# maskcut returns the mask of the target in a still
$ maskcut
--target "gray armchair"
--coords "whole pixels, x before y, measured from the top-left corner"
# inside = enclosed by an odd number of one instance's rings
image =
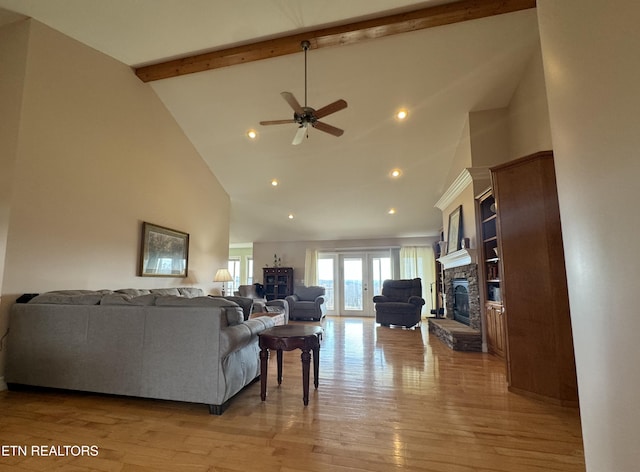
[[[263,295],[262,288],[263,286],[260,284],[254,284],[252,285],[239,285],[238,290],[234,292],[234,296],[250,298],[253,300],[253,312],[263,312],[267,302]]]
[[[279,299],[268,301],[263,297],[262,288],[262,284],[255,284],[251,285],[239,285],[238,290],[234,292],[235,297],[224,297],[239,304],[243,309],[246,320],[253,313],[264,313],[274,311],[284,313],[285,317],[285,323],[288,323],[289,315],[289,305],[285,300]],[[250,302],[249,314],[247,312],[246,302]]]
[[[376,313],[376,322],[384,326],[396,325],[410,328],[415,326],[421,322],[421,310],[426,301],[422,297],[422,287],[420,278],[416,278],[411,280],[387,280],[383,281],[382,295],[377,295],[373,297]]]
[[[325,288],[318,286],[299,286],[294,289],[293,294],[285,298],[289,306],[289,318],[298,320],[309,319],[319,321],[326,315],[325,294]]]

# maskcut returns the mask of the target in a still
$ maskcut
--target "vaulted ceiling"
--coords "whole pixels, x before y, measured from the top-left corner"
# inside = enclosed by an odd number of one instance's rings
[[[335,32],[337,26],[437,6],[451,1],[367,0],[301,2],[289,0],[247,0],[236,2],[203,0],[173,1],[0,0],[0,24],[16,20],[18,14],[29,16],[135,68],[208,51],[239,51],[239,64],[149,82],[231,197],[230,242],[382,238],[436,235],[442,223],[441,212],[433,207],[446,188],[446,181],[469,112],[506,107],[539,40],[535,8],[385,36],[386,31],[401,27],[380,25],[341,36],[327,47],[316,41],[308,53],[308,105],[317,109],[340,98],[348,101],[348,107],[321,120],[346,131],[338,138],[312,128],[299,146],[290,145],[297,129],[295,124],[260,126],[260,120],[291,119],[293,112],[279,93],[289,90],[304,105],[304,53],[300,50],[252,62],[262,41],[285,37],[299,49],[300,32],[313,38],[324,32]],[[522,0],[496,2],[464,1],[465,10],[450,10],[460,17],[468,17],[469,6],[528,3]],[[408,118],[401,122],[393,116],[400,107],[408,110]],[[258,132],[254,141],[245,135],[250,128]],[[270,51],[278,51],[286,43],[276,41]],[[396,168],[403,172],[397,179],[388,174]],[[410,29],[412,23],[404,23],[401,30]]]

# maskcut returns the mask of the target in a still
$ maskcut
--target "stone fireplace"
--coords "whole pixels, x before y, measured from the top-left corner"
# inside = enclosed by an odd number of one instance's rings
[[[475,249],[464,249],[439,258],[444,268],[445,318],[429,318],[429,331],[435,335],[453,350],[482,352],[482,321],[480,301],[480,288],[478,274],[478,267],[475,261]]]
[[[461,266],[450,268],[444,270],[445,304],[445,314],[446,318],[458,321],[468,325],[472,329],[481,330],[481,313],[478,274],[477,264],[472,263]],[[458,288],[458,301],[460,302],[460,286],[465,286],[468,298],[467,314],[456,316],[456,309],[455,305],[456,297],[456,288]],[[468,323],[465,322],[464,318],[468,318]],[[464,319],[456,319],[457,317]]]

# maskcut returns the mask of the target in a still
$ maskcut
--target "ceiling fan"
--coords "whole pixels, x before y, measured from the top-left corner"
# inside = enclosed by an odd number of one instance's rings
[[[293,94],[289,92],[282,92],[281,95],[294,111],[293,119],[261,121],[260,125],[270,125],[294,123],[298,124],[299,128],[292,142],[293,146],[301,143],[307,134],[309,125],[319,130],[330,134],[337,137],[341,136],[344,132],[343,130],[328,124],[318,121],[323,117],[341,110],[347,107],[347,102],[341,99],[331,103],[317,110],[307,106],[307,52],[310,47],[310,42],[305,40],[300,43],[305,54],[305,95],[304,106],[301,106]]]

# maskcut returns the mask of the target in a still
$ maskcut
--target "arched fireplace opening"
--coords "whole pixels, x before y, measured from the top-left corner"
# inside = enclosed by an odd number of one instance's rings
[[[470,325],[470,315],[469,308],[470,310],[469,297],[469,283],[467,279],[457,278],[452,280],[453,294],[453,319],[468,326]]]

